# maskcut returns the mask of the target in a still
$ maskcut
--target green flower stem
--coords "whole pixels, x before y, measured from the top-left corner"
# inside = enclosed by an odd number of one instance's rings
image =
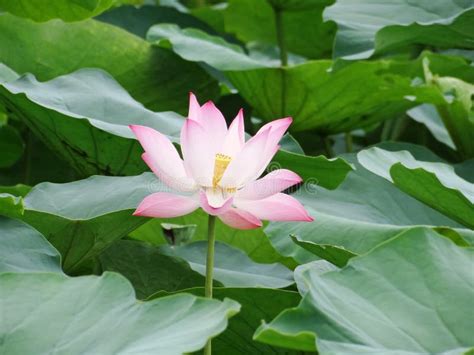
[[[329,136],[323,136],[322,139],[326,153],[326,154],[328,158],[332,158],[335,156],[334,152],[332,148],[332,144],[330,139]]]
[[[277,39],[280,55],[281,66],[287,66],[288,62],[288,57],[286,45],[284,35],[284,29],[282,15],[282,10],[277,8],[274,8]]]
[[[207,252],[206,269],[205,292],[205,297],[212,298],[213,294],[213,277],[214,257],[215,235],[215,227],[216,217],[209,214],[208,223],[208,245]],[[204,355],[211,355],[212,352],[211,347],[211,340],[209,339],[205,347],[204,351]]]
[[[345,139],[346,151],[347,153],[351,153],[353,150],[353,141],[352,137],[351,132],[346,132],[345,135]]]

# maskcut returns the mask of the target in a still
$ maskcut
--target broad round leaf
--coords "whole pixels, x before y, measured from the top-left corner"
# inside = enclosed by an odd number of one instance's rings
[[[280,312],[286,308],[296,307],[301,298],[297,292],[284,290],[261,288],[224,288],[218,287],[213,290],[213,296],[218,299],[230,298],[240,303],[242,307],[240,312],[232,318],[226,330],[216,338],[212,340],[212,345],[213,353],[218,354],[240,355],[241,354],[254,355],[271,354],[302,355],[301,352],[290,351],[254,341],[252,337],[255,331],[261,323],[263,319],[271,319],[277,316]],[[184,290],[198,296],[204,295],[204,289],[203,287]],[[162,291],[152,296],[151,298],[162,297],[170,294]]]
[[[23,153],[24,147],[24,143],[18,131],[14,127],[7,125],[0,125],[0,168],[6,168],[10,167],[20,159]]]
[[[314,260],[314,254],[342,267],[353,255],[364,253],[383,242],[414,226],[429,226],[443,228],[445,233],[458,240],[460,244],[474,245],[474,232],[466,228],[461,224],[426,205],[401,191],[391,183],[367,170],[357,162],[356,155],[345,155],[345,159],[354,164],[355,168],[338,188],[332,191],[313,185],[298,191],[292,195],[301,201],[315,220],[309,223],[271,222],[265,230],[275,248],[285,256],[292,257],[300,263]],[[409,149],[421,155],[425,154],[431,159],[438,158],[420,147],[398,144],[393,146],[382,146],[392,150]],[[292,235],[297,242],[311,253],[301,248],[290,240]]]
[[[323,22],[322,13],[324,7],[332,2],[331,0],[324,1],[304,0],[271,0],[278,3],[279,7],[283,9],[281,15],[284,38],[288,51],[309,58],[330,58],[332,50],[332,44],[336,28],[335,23]],[[232,33],[243,42],[252,42],[256,41],[270,44],[277,45],[277,38],[275,18],[275,14],[270,3],[266,0],[230,0],[228,6],[224,12],[224,24],[226,32]],[[304,8],[300,11],[294,11],[297,7]]]
[[[279,262],[290,267],[296,266],[293,260],[284,257],[277,252],[265,235],[262,228],[250,230],[239,230],[232,228],[217,220],[216,223],[216,239],[243,251],[255,262],[260,263],[272,263]],[[131,238],[147,241],[155,245],[161,245],[166,239],[162,226],[163,223],[168,223],[182,225],[195,225],[196,229],[191,241],[207,240],[207,224],[208,216],[201,208],[192,213],[181,217],[166,219],[153,219],[130,234]]]
[[[133,211],[144,197],[154,192],[168,189],[151,173],[145,173],[139,176],[125,177],[94,176],[87,179],[65,184],[43,183],[36,186],[29,192],[23,200],[25,214],[16,216],[32,226],[43,234],[63,256],[63,266],[66,272],[73,272],[86,260],[97,255],[114,241],[124,236],[129,232],[146,222],[145,218],[136,217],[132,215]],[[12,212],[8,209],[14,201],[14,195],[5,195],[0,201],[0,211],[8,215]]]
[[[409,44],[423,44],[448,48],[473,48],[472,22],[474,14],[474,4],[470,1],[444,0],[419,0],[414,2],[409,0],[338,0],[335,4],[325,9],[323,15],[326,20],[334,20],[338,26],[335,43],[335,56],[353,59],[369,58],[375,51],[381,52]]]
[[[141,157],[142,149],[128,126],[132,124],[146,125],[172,137],[178,136],[183,121],[182,117],[172,112],[154,113],[132,98],[107,72],[96,69],[81,69],[73,73],[59,77],[47,82],[40,82],[30,73],[16,80],[0,85],[0,100],[4,100],[11,109],[18,113],[28,126],[51,148],[81,174],[87,176],[94,174],[138,174],[146,169]]]
[[[113,6],[124,3],[130,3],[139,4],[141,0],[85,0],[81,1],[69,0],[56,0],[50,3],[46,7],[41,1],[35,0],[20,0],[16,1],[0,0],[0,8],[17,16],[29,18],[35,21],[42,22],[50,20],[55,18],[59,18],[65,21],[78,21],[95,16],[105,11]]]
[[[270,323],[262,325],[255,334],[256,339],[270,344],[305,350],[314,350],[316,344],[320,354],[346,354],[361,353],[396,354],[447,353],[460,354],[474,348],[471,330],[474,325],[470,310],[474,307],[474,249],[457,246],[446,238],[426,228],[416,228],[401,234],[365,255],[352,259],[346,267],[339,271],[321,273],[311,268],[303,272],[304,284],[308,288],[303,300],[297,308],[286,310]]]
[[[272,66],[263,61],[256,60],[248,56],[240,46],[226,42],[222,37],[210,35],[200,30],[191,28],[181,29],[176,25],[172,24],[159,24],[151,27],[147,34],[147,38],[150,42],[159,44],[163,40],[165,44],[168,39],[172,44],[173,50],[186,60],[195,61],[203,61],[212,66],[220,70],[244,70]]]
[[[186,261],[162,253],[159,248],[148,245],[142,242],[130,240],[118,240],[98,256],[102,270],[118,272],[127,278],[132,284],[136,292],[139,299],[144,299],[159,291],[166,291],[171,292],[204,285],[206,279],[195,271],[192,270]]]
[[[53,248],[49,242],[37,231],[24,223],[16,220],[0,217],[0,273],[7,272],[62,272],[60,264],[60,256],[57,250]]]
[[[41,81],[50,80],[58,76],[70,73],[82,68],[98,68],[107,71],[129,92],[131,96],[149,108],[159,111],[171,110],[183,113],[187,112],[188,100],[188,92],[192,91],[202,99],[212,98],[218,95],[217,83],[201,68],[197,64],[184,61],[168,50],[154,47],[139,37],[117,27],[91,19],[69,24],[56,19],[41,24],[3,13],[0,17],[0,61],[20,74],[31,73]]]
[[[122,28],[140,37],[145,38],[147,32],[153,25],[161,23],[174,23],[181,27],[191,27],[200,29],[209,32],[213,32],[212,28],[192,15],[168,6],[144,5],[139,7],[133,6],[123,6],[112,9],[95,18],[96,19]]]
[[[411,117],[414,120],[425,125],[427,128],[437,140],[445,144],[450,148],[455,149],[455,146],[448,132],[445,127],[441,118],[433,105],[425,104],[416,107],[407,111],[407,115]]]
[[[53,350],[69,354],[88,353],[105,354],[155,353],[175,355],[195,351],[204,346],[208,338],[217,335],[227,327],[227,319],[238,312],[240,307],[237,302],[225,298],[223,302],[196,297],[188,294],[175,295],[148,302],[137,302],[130,284],[123,276],[113,273],[104,273],[101,277],[91,276],[72,278],[56,273],[2,273],[0,277],[2,288],[0,295],[0,310],[2,317],[0,332],[2,339],[0,350],[5,353],[26,354],[49,354]]]
[[[217,242],[215,246],[214,273],[214,278],[227,287],[251,287],[284,288],[294,283],[292,271],[282,265],[277,263],[271,264],[259,264],[252,261],[246,254],[239,250],[225,244]],[[196,242],[177,247],[169,246],[160,248],[163,252],[169,255],[181,258],[187,261],[191,268],[202,275],[206,275],[207,242]]]
[[[463,179],[456,174],[454,168],[448,164],[428,162],[416,160],[408,151],[391,152],[375,147],[363,151],[358,154],[358,160],[365,168],[391,182],[400,189],[436,210],[474,230],[474,184]]]

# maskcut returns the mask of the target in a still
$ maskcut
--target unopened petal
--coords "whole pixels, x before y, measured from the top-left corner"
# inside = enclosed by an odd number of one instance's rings
[[[250,213],[236,208],[231,208],[226,212],[220,215],[219,214],[219,219],[226,224],[233,228],[246,230],[258,228],[262,226],[262,222],[260,220]]]
[[[139,205],[134,213],[134,215],[140,216],[162,218],[173,218],[191,213],[199,207],[199,203],[197,198],[188,197],[164,192],[157,192],[146,197]]]
[[[279,193],[261,200],[240,200],[242,199],[235,200],[235,206],[248,212],[260,219],[264,220],[277,221],[313,221],[313,218],[309,216],[302,204],[297,200],[291,196],[283,193]]]
[[[146,152],[142,156],[150,168],[167,186],[180,191],[193,191],[196,187],[194,181],[187,176],[184,167],[183,162],[174,146],[166,136],[155,130],[149,127],[135,125],[129,126]]]
[[[303,180],[295,173],[286,169],[279,169],[270,173],[258,180],[249,183],[242,189],[237,192],[236,199],[243,199],[256,200],[263,199],[280,192],[288,188],[301,182]]]

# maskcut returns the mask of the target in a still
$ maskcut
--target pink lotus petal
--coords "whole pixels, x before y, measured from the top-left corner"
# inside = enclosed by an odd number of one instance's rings
[[[246,211],[263,220],[278,221],[313,221],[313,218],[309,216],[301,203],[291,196],[283,193],[279,193],[261,200],[235,200],[235,206]]]
[[[166,136],[151,128],[137,125],[131,125],[130,127],[144,149],[145,153],[142,157],[153,172],[169,187],[183,191],[192,191],[196,189],[194,181],[188,177],[183,166],[183,162],[174,146]]]
[[[198,187],[193,179],[186,176],[177,177],[169,174],[163,166],[157,163],[155,159],[153,159],[149,153],[146,152],[142,154],[142,158],[145,162],[150,168],[157,177],[167,186],[177,191],[186,192],[192,192],[197,191]]]
[[[218,108],[214,104],[212,101],[207,101],[201,108],[201,123],[206,130],[211,134],[214,141],[219,141],[219,148],[221,148],[222,144],[227,133],[227,124],[224,117]]]
[[[199,122],[201,121],[201,108],[197,100],[195,95],[191,92],[189,94],[189,102],[188,119],[190,119]]]
[[[295,173],[286,169],[279,169],[270,173],[258,180],[249,183],[242,189],[237,192],[236,199],[260,200],[280,192],[292,186],[301,182],[303,180]]]
[[[272,121],[262,126],[256,134],[257,135],[261,133],[270,128],[276,140],[275,144],[278,143],[281,138],[291,124],[292,122],[292,118],[290,117],[285,117],[287,118],[283,118]]]
[[[157,192],[145,197],[143,201],[139,205],[133,215],[140,216],[162,218],[170,218],[185,215],[191,213],[199,207],[199,203],[196,198],[189,197],[163,192]]]
[[[200,191],[199,198],[200,204],[204,211],[211,215],[219,215],[226,212],[231,208],[233,201],[233,195],[226,198],[219,199],[214,195],[208,191]]]
[[[250,213],[236,208],[231,208],[226,212],[220,215],[219,214],[219,219],[226,224],[233,228],[246,230],[258,228],[262,226],[262,222],[257,218]]]
[[[212,140],[210,140],[207,133],[204,129],[201,124],[193,120],[188,119],[183,126],[181,133],[181,146],[184,159],[184,165],[188,174],[201,186],[212,186],[212,180],[214,172],[214,166],[215,156],[217,152]]]
[[[256,173],[262,169],[262,153],[265,149],[270,132],[270,129],[267,130],[253,137],[246,143],[241,151],[230,163],[224,173],[219,185],[223,187],[238,188],[245,185]]]
[[[292,122],[292,117],[287,117],[285,118],[279,119],[268,123],[260,128],[261,129],[257,132],[257,136],[261,132],[263,132],[268,129],[270,129],[270,132],[266,148],[262,154],[263,164],[265,167],[259,171],[255,178],[257,178],[261,175],[276,153],[279,148],[278,144]]]
[[[225,155],[229,156],[233,158],[241,151],[245,143],[244,119],[243,112],[242,108],[238,113],[229,127],[220,152]]]

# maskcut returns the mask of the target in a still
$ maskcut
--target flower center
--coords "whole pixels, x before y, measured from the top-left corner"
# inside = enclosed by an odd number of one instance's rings
[[[213,186],[215,189],[218,185],[218,184],[222,178],[225,171],[232,159],[228,156],[223,154],[218,153],[215,157],[214,173],[213,178]]]

